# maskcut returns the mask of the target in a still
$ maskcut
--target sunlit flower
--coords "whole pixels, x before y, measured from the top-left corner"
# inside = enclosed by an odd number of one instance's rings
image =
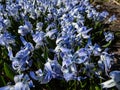
[[[94,79],[93,76],[95,75],[97,78],[102,79],[101,72],[105,73],[113,79],[102,84],[103,88],[109,88],[116,85],[119,89],[119,80],[115,79],[119,77],[119,71],[115,71],[108,73],[113,63],[113,54],[108,53],[107,49],[102,47],[103,42],[110,42],[114,39],[114,35],[110,32],[105,32],[102,28],[102,24],[99,25],[99,23],[105,20],[109,22],[116,20],[115,14],[109,18],[107,18],[109,14],[107,11],[98,12],[94,7],[88,0],[4,0],[6,4],[0,3],[0,41],[1,59],[0,60],[5,60],[6,63],[10,61],[7,60],[10,59],[12,68],[16,71],[15,74],[19,74],[14,76],[14,85],[9,85],[5,87],[0,88],[0,90],[27,90],[34,89],[36,82],[40,82],[40,84],[45,84],[49,83],[53,79],[61,79],[66,81],[75,80],[79,81],[90,78]],[[96,36],[104,36],[100,43],[95,41],[100,38]],[[8,50],[4,52],[3,50]],[[6,75],[6,73],[1,72]],[[17,46],[18,44],[18,48],[16,48]],[[1,62],[4,63],[4,61]]]
[[[26,25],[20,26],[19,25],[18,33],[22,35],[23,36],[24,36],[29,33],[32,32],[32,24],[30,22],[26,21],[25,24]]]
[[[113,55],[112,54],[108,54],[105,50],[104,52],[102,52],[100,56],[100,60],[104,63],[104,67],[106,74],[107,76],[108,74],[109,69],[110,71],[111,66],[113,63]]]
[[[5,34],[0,34],[0,45],[1,45],[5,46],[11,44],[15,44],[15,41],[14,36],[13,36],[9,33],[3,33]]]
[[[45,33],[42,31],[36,31],[35,34],[32,35],[33,39],[36,44],[36,46],[34,47],[38,48],[40,46],[44,45],[44,39]]]
[[[114,40],[114,34],[110,32],[104,32],[105,40],[108,42]]]
[[[78,35],[76,35],[84,38],[85,38],[85,39],[90,37],[90,35],[88,35],[88,31],[89,33],[92,29],[93,28],[87,29],[87,28],[83,26],[84,27],[79,28],[78,31]]]
[[[45,36],[50,37],[48,38],[55,39],[57,35],[57,33],[58,31],[55,29],[48,31]]]
[[[120,89],[120,71],[112,71],[111,73],[110,71],[110,76],[114,81],[117,88]]]
[[[49,58],[47,63],[45,63],[44,72],[43,78],[41,82],[43,84],[47,83],[53,78],[61,78],[62,76],[61,67],[59,63],[55,60],[49,60]]]
[[[84,63],[85,62],[89,60],[90,60],[90,56],[89,58],[90,55],[88,51],[84,48],[82,48],[76,52],[73,57],[73,61],[78,64]]]
[[[109,19],[108,21],[111,22],[117,20],[117,19],[115,15],[112,15]]]

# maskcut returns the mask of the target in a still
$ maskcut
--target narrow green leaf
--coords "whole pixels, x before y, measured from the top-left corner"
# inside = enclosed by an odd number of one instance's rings
[[[1,77],[0,75],[0,86],[5,86],[6,84],[5,80],[2,75]]]
[[[83,89],[87,84],[87,82],[84,82],[84,85],[80,80],[80,84]]]
[[[4,63],[4,71],[7,77],[12,80],[14,79],[14,73],[11,68],[7,63]]]
[[[48,58],[48,50],[46,46],[44,49],[44,57],[46,61]]]
[[[108,43],[102,46],[102,47],[106,48],[107,47],[111,44],[112,41],[109,41]]]
[[[102,90],[97,86],[95,86],[95,90]]]

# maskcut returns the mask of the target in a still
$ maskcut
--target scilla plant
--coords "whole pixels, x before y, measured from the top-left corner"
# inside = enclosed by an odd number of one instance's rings
[[[61,89],[68,90],[99,90],[102,88],[101,85],[102,82],[107,80],[110,78],[109,74],[112,63],[113,65],[114,55],[108,51],[111,45],[114,38],[114,34],[106,29],[105,27],[109,24],[116,19],[114,15],[110,17],[108,11],[99,12],[90,4],[88,0],[5,0],[0,2],[0,69],[0,86],[1,86],[0,90],[35,90],[39,89],[40,90],[44,89],[49,90],[57,90]]]

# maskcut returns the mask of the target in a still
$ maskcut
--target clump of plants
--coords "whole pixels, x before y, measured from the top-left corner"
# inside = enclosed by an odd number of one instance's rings
[[[88,0],[8,0],[0,2],[0,52],[1,50],[0,57],[0,86],[1,86],[0,90],[35,90],[39,88],[39,90],[45,89],[48,90],[57,90],[61,89],[68,90],[99,90],[103,87],[104,88],[110,88],[113,86],[117,85],[115,78],[116,73],[120,73],[119,71],[114,71],[110,72],[110,68],[114,63],[114,54],[110,53],[109,49],[113,43],[114,38],[114,34],[106,29],[107,25],[111,24],[116,19],[115,15],[109,17],[109,13],[106,11],[99,12],[90,4]],[[111,86],[107,86],[107,84],[103,82],[109,79],[110,77],[113,83]]]

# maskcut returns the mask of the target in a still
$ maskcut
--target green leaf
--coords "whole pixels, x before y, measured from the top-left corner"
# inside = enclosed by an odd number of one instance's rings
[[[47,47],[44,47],[44,59],[47,60],[48,58],[48,51]]]
[[[102,46],[102,47],[106,48],[106,47],[110,46],[110,45],[112,41],[109,41],[108,43]]]
[[[95,90],[102,90],[97,86],[95,86]]]
[[[4,71],[7,77],[12,80],[14,79],[14,73],[11,68],[7,63],[4,63]]]
[[[80,84],[83,89],[87,84],[87,82],[84,82],[84,85],[80,80]]]
[[[0,66],[3,62],[0,58]]]
[[[6,84],[5,80],[2,75],[1,77],[0,75],[0,87],[3,86],[7,85]]]

